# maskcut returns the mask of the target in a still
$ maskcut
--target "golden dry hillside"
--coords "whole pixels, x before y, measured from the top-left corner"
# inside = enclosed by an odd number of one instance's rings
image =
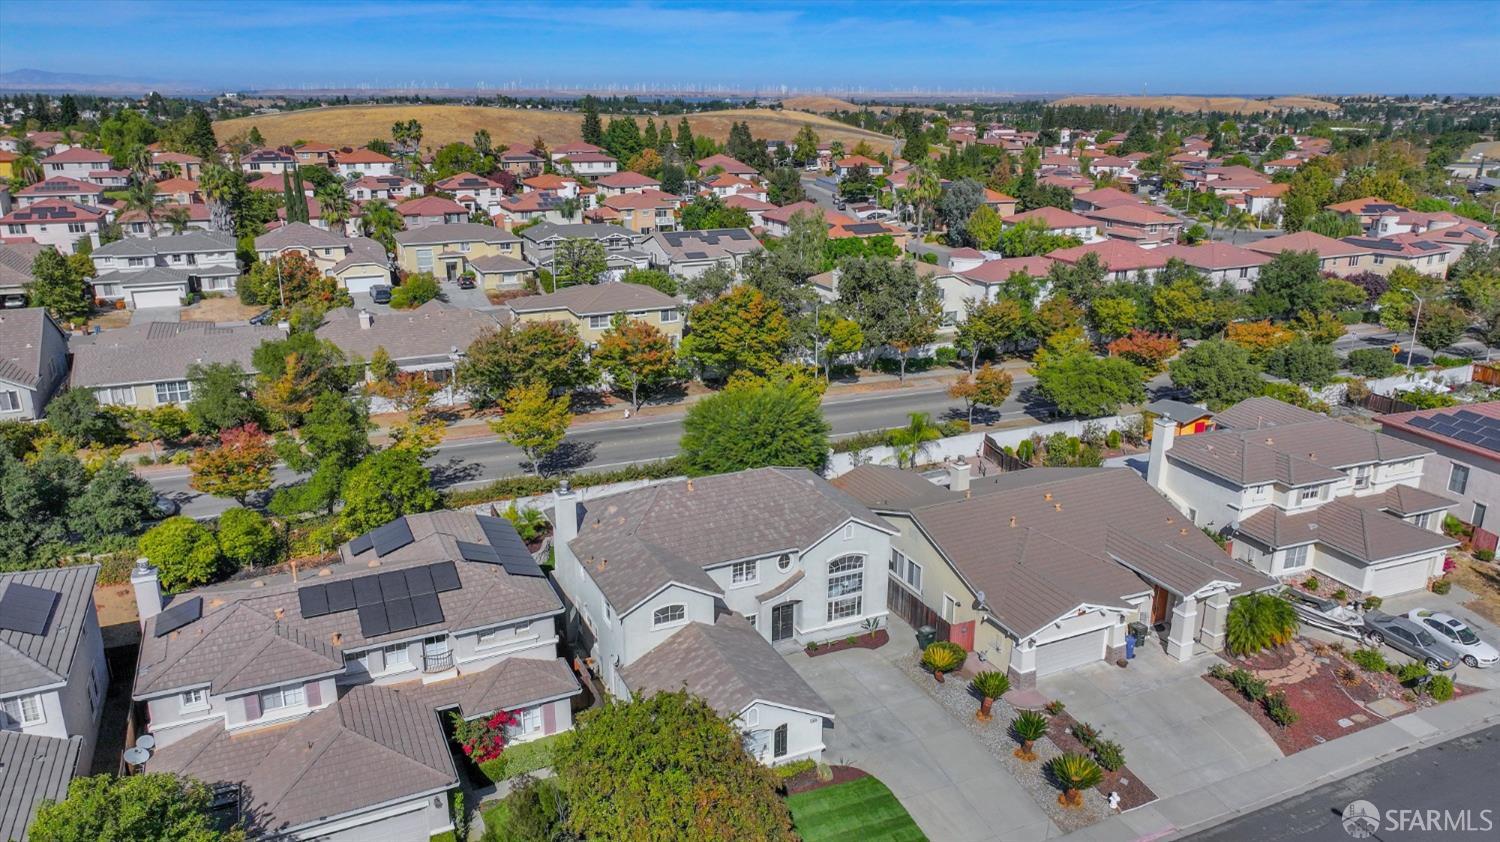
[[[876,112],[896,113],[903,110],[903,106],[872,104],[863,105],[829,96],[806,95],[783,99],[780,104],[787,109],[810,112],[819,114],[840,111],[856,112],[867,107]],[[910,107],[906,110],[916,111],[924,114],[937,115],[942,113],[934,109],[923,107]]]
[[[1256,100],[1239,97],[1202,97],[1169,95],[1162,96],[1071,96],[1054,101],[1053,105],[1070,106],[1089,106],[1098,105],[1131,108],[1173,109],[1184,112],[1221,111],[1230,113],[1245,114],[1268,110],[1303,109],[1326,111],[1338,111],[1337,104],[1314,98],[1298,96],[1278,97],[1267,100]]]
[[[221,140],[256,127],[270,145],[286,145],[298,140],[317,141],[337,146],[359,146],[375,138],[389,139],[392,123],[416,118],[424,127],[423,146],[434,148],[456,141],[471,142],[476,131],[488,129],[494,143],[512,146],[528,145],[539,136],[550,146],[579,139],[581,116],[578,112],[549,111],[450,105],[363,105],[333,107],[247,117],[216,122],[213,129]],[[725,141],[733,122],[747,121],[754,136],[770,139],[790,140],[804,123],[810,123],[823,140],[839,140],[851,147],[863,139],[878,149],[890,150],[891,139],[883,135],[846,126],[831,119],[812,114],[783,112],[766,109],[736,109],[686,115],[694,133]],[[680,117],[670,116],[660,119],[675,127]]]

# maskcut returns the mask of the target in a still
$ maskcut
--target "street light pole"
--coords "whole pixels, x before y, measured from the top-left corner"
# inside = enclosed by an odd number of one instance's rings
[[[1416,342],[1416,337],[1423,305],[1425,300],[1420,296],[1412,293],[1413,297],[1417,299],[1418,303],[1418,307],[1416,312],[1413,326],[1411,343],[1408,349],[1406,364],[1410,368],[1413,353]]]

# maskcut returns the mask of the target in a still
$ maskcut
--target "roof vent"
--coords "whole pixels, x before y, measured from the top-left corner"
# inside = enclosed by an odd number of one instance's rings
[[[1058,512],[1062,512],[1062,507],[1060,502],[1054,502],[1054,511]]]
[[[1017,520],[1016,516],[1012,515],[1009,520],[1009,527],[1014,528],[1017,524]]]
[[[316,574],[320,577],[328,577],[332,575],[332,570],[328,568],[324,568]]]
[[[335,646],[340,646],[342,642],[342,636],[341,632],[334,632],[331,636],[331,643]]]
[[[1184,536],[1187,534],[1188,530],[1184,527],[1179,530],[1179,534]]]
[[[1044,493],[1044,501],[1051,501],[1053,497],[1051,491]]]
[[[285,610],[284,608],[277,608],[274,613],[275,619],[280,620],[284,618]]]
[[[381,565],[378,558],[371,558],[367,563],[367,567],[373,568]]]
[[[688,479],[686,483],[686,491],[690,493],[694,491],[694,484],[692,479]]]
[[[1270,446],[1274,445],[1274,441],[1272,437],[1268,436],[1265,440],[1265,445]]]

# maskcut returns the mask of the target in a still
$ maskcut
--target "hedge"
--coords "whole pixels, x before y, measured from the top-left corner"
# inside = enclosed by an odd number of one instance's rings
[[[480,764],[480,768],[489,780],[496,782],[538,770],[552,765],[554,752],[558,743],[567,734],[561,733],[544,737],[528,742],[514,744],[506,747],[500,756]]]
[[[544,494],[555,490],[561,482],[561,477],[518,476],[500,479],[476,489],[446,492],[443,496],[444,508],[453,508]],[[625,467],[610,471],[581,473],[568,477],[572,487],[576,488],[639,480],[665,479],[685,475],[687,471],[678,458],[674,457],[669,459]]]

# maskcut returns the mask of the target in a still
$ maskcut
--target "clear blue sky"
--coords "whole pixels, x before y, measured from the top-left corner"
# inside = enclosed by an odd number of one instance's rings
[[[898,3],[872,2],[504,2],[286,2],[32,2],[0,0],[0,72],[24,68],[180,82],[212,88],[344,85],[618,85],[686,85],[845,90],[937,89],[1015,92],[1243,93],[1500,92],[1500,2],[1210,2]]]

